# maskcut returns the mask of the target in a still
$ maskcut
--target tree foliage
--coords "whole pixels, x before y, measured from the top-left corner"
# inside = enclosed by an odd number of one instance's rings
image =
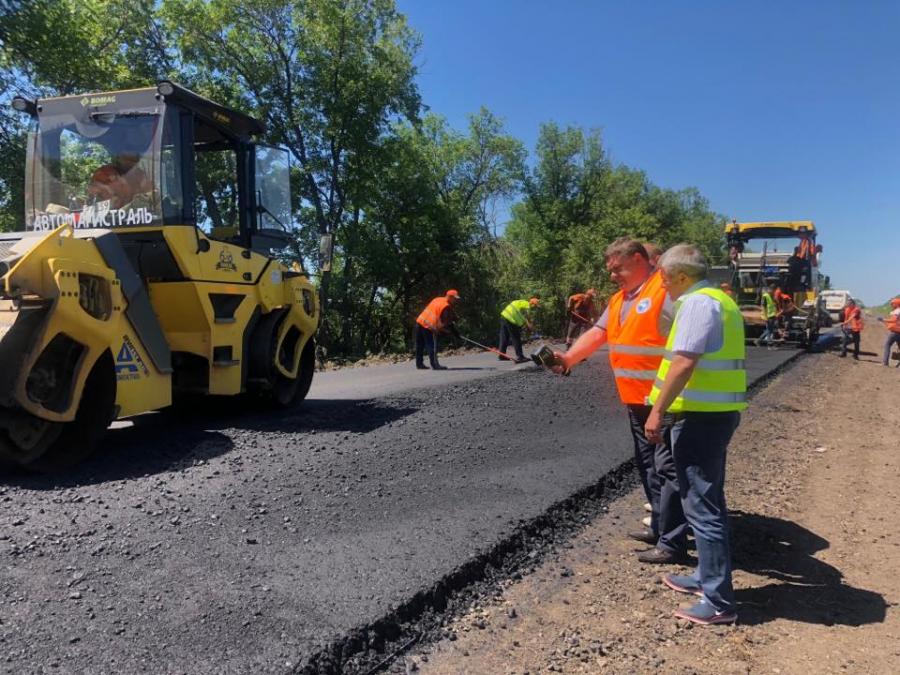
[[[626,233],[665,246],[685,239],[699,244],[710,256],[720,256],[721,222],[695,188],[673,191],[654,186],[643,172],[610,162],[598,131],[545,123],[530,159],[521,142],[507,133],[501,120],[484,108],[472,115],[465,129],[454,129],[439,114],[426,114],[416,83],[416,60],[421,40],[391,0],[0,0],[0,92],[45,96],[144,86],[167,77],[266,122],[266,141],[286,147],[292,155],[296,238],[291,255],[303,262],[315,261],[320,234],[334,235],[335,255],[331,282],[326,274],[318,279],[327,302],[322,335],[332,355],[405,349],[417,314],[429,299],[454,287],[463,295],[463,330],[486,340],[495,332],[500,309],[511,299],[539,292],[544,299],[539,320],[545,333],[561,326],[563,300],[570,292],[594,285],[610,290],[601,253],[611,240]],[[25,119],[6,108],[0,109],[0,228],[19,229],[22,218]],[[228,191],[227,166],[204,166],[200,190]],[[228,212],[213,212],[198,199],[201,218],[210,223],[228,219]]]
[[[513,293],[537,292],[543,296],[542,313],[548,326],[559,326],[564,318],[565,301],[569,294],[590,287],[599,287],[608,297],[614,290],[605,271],[604,248],[616,238],[627,235],[665,248],[681,241],[696,243],[714,262],[721,258],[722,219],[711,211],[707,202],[694,187],[675,192],[653,185],[643,172],[611,163],[605,150],[600,132],[573,127],[561,128],[555,123],[542,124],[536,146],[534,166],[523,174],[523,199],[514,206],[505,237],[514,254],[503,274],[505,285]]]

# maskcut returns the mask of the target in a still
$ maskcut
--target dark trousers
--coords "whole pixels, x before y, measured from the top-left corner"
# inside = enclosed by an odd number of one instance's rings
[[[575,342],[581,335],[591,327],[592,325],[576,318],[570,318],[567,331],[566,343],[568,347]]]
[[[846,356],[848,344],[852,342],[854,346],[854,358],[858,360],[860,349],[860,341],[861,333],[858,331],[844,331],[841,356]]]
[[[658,538],[657,549],[683,554],[686,550],[687,523],[681,502],[678,479],[672,452],[671,428],[673,421],[671,416],[665,416],[663,434],[664,443],[658,444],[649,443],[643,430],[652,407],[641,405],[627,405],[630,426],[634,443],[635,461],[646,497],[652,508],[651,519],[651,529]]]
[[[506,319],[501,317],[501,321],[499,335],[499,351],[505,354],[510,343],[514,348],[517,358],[521,360],[525,359],[522,348],[521,335],[521,327],[517,326]]]
[[[896,344],[900,345],[900,333],[889,331],[885,342],[883,356],[883,365],[888,366],[890,361],[890,357],[893,345]],[[900,367],[900,362],[898,362],[898,367]]]
[[[704,599],[719,611],[733,611],[735,607],[727,507],[724,492],[727,447],[740,421],[740,414],[736,412],[719,413],[684,413],[677,416],[672,428],[673,453],[681,494],[683,509],[696,541],[698,566],[692,576],[702,588]]]
[[[438,345],[436,333],[417,324],[415,336],[416,345],[415,358],[417,366],[423,366],[423,355],[426,350],[428,354],[430,363],[432,368],[438,367],[437,353]]]

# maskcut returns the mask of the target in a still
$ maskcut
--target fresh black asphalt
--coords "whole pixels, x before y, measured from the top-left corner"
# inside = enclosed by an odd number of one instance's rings
[[[373,622],[509,534],[519,523],[533,518],[628,460],[633,450],[605,357],[596,357],[564,379],[527,367],[444,384],[422,384],[410,363],[404,382],[380,398],[354,397],[379,378],[379,368],[343,370],[344,389],[331,378],[328,386],[343,392],[341,399],[311,398],[298,412],[280,414],[243,409],[237,401],[213,401],[181,410],[139,417],[131,427],[112,430],[100,454],[64,479],[6,474],[0,481],[0,670],[11,673],[40,672],[268,673],[290,671],[352,629]],[[760,378],[797,353],[791,350],[749,350],[750,379]],[[449,366],[482,368],[463,358],[445,360]]]

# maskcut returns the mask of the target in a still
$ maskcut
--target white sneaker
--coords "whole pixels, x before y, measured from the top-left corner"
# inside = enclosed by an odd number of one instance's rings
[[[650,503],[644,503],[643,507],[644,511],[648,512],[652,512],[652,507]]]
[[[651,516],[647,516],[642,519],[643,526],[644,525],[649,528],[651,525]]]

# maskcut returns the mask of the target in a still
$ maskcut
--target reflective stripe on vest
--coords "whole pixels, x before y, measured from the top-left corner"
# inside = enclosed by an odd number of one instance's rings
[[[607,332],[609,347],[609,356],[620,398],[624,404],[643,404],[650,391],[664,353],[666,338],[659,333],[659,321],[666,297],[666,291],[662,284],[662,278],[660,272],[655,272],[648,279],[633,302],[623,321],[620,317],[624,303],[624,291],[620,291],[611,298],[608,308]]]
[[[526,325],[527,319],[524,313],[530,311],[530,304],[528,300],[514,300],[508,304],[501,313],[501,317],[517,326],[521,327]]]
[[[616,378],[627,378],[631,379],[652,381],[656,379],[657,373],[651,370],[632,370],[628,369],[614,368],[613,373]]]
[[[745,368],[745,360],[741,359],[736,359],[732,360],[724,359],[725,360],[709,361],[700,360],[696,365],[694,369],[707,370],[739,370]],[[671,360],[675,353],[670,351],[665,351],[665,358]]]
[[[450,304],[445,295],[432,300],[421,313],[417,319],[417,323],[425,328],[439,332],[444,328],[442,317],[444,311]]]
[[[672,403],[666,412],[715,412],[738,411],[746,408],[746,391],[745,350],[743,318],[737,306],[731,298],[721,290],[707,287],[693,292],[710,296],[720,304],[723,329],[723,345],[718,351],[702,355],[684,389]],[[678,326],[677,314],[666,345],[666,358],[662,361],[648,400],[651,405],[657,400],[671,364],[672,350]]]

